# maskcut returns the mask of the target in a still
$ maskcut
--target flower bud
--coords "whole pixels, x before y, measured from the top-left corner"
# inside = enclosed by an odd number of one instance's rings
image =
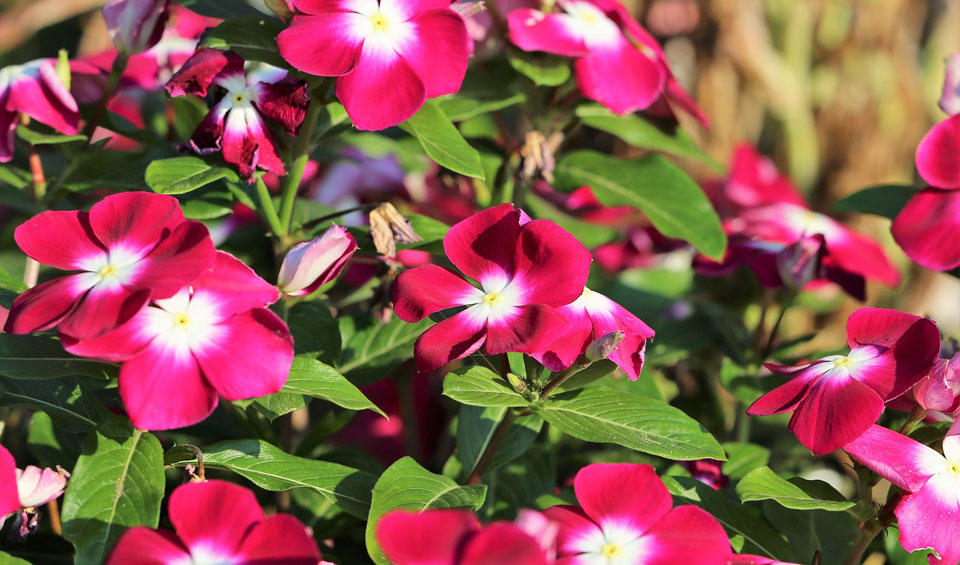
[[[940,108],[948,115],[955,115],[960,114],[960,53],[955,53],[946,59],[946,63],[945,78],[943,90],[939,103]]]
[[[168,18],[169,6],[169,0],[110,0],[103,8],[103,15],[112,41],[119,51],[128,54],[133,54],[142,52],[157,44],[161,38]]]
[[[526,389],[526,385],[522,379],[517,375],[513,373],[508,372],[506,376],[507,380],[513,389],[518,392],[522,392]]]
[[[820,271],[825,241],[821,234],[809,236],[804,236],[794,243],[786,247],[776,255],[776,264],[778,273],[785,286],[794,289],[799,289],[818,277]]]
[[[596,339],[587,348],[585,354],[586,358],[591,362],[595,362],[607,358],[617,349],[624,338],[625,334],[623,330],[618,330],[603,335]]]
[[[951,359],[938,359],[931,371],[914,386],[913,393],[916,402],[925,409],[951,413],[958,409],[958,396],[960,396],[960,353]]]
[[[278,278],[278,286],[283,293],[293,296],[301,296],[310,294],[326,283],[335,280],[358,247],[356,241],[344,228],[334,224],[320,236],[311,241],[298,244],[288,252],[282,263]]]
[[[55,470],[49,468],[43,469],[33,466],[27,466],[24,470],[16,469],[17,483],[17,488],[21,505],[25,508],[33,508],[38,507],[59,497],[65,490],[69,473],[61,469]]]

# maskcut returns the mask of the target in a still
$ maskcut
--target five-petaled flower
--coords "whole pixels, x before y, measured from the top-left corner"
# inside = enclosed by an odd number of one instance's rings
[[[192,135],[188,146],[199,154],[222,152],[224,161],[236,166],[241,174],[252,182],[252,176],[257,169],[284,175],[285,170],[274,139],[267,126],[267,120],[278,123],[291,137],[296,137],[306,114],[308,99],[305,81],[285,78],[275,82],[254,82],[245,75],[243,58],[231,51],[221,51],[209,48],[200,48],[188,59],[167,84],[166,89],[171,96],[193,95],[206,96],[213,85],[222,89],[221,96]]]
[[[10,66],[0,69],[0,162],[7,162],[13,159],[15,132],[22,116],[26,116],[67,135],[76,135],[80,118],[77,103],[58,75],[53,61],[48,59],[39,59],[24,64]]]
[[[419,266],[401,273],[395,282],[393,296],[395,311],[400,318],[408,322],[416,322],[438,311],[463,306],[468,308],[440,322],[423,333],[415,343],[415,357],[420,372],[432,371],[455,359],[466,357],[484,346],[486,354],[496,354],[512,351],[530,353],[542,352],[570,327],[554,308],[571,303],[582,294],[591,262],[589,251],[574,237],[554,223],[546,220],[524,221],[526,216],[509,204],[503,204],[477,213],[453,226],[444,238],[444,249],[448,258],[464,274],[480,283],[481,288],[477,288],[450,270],[433,264]]]
[[[296,8],[307,15],[296,15],[290,26],[276,38],[280,54],[295,68],[314,75],[337,77],[336,93],[357,128],[363,130],[380,130],[397,124],[409,118],[421,108],[427,99],[458,92],[467,69],[468,47],[466,27],[460,15],[451,9],[449,0],[293,0]]]
[[[865,432],[880,416],[885,403],[905,393],[931,369],[939,353],[940,337],[937,327],[931,320],[891,310],[872,308],[863,308],[854,312],[847,321],[847,340],[851,351],[846,355],[834,355],[794,366],[785,366],[767,363],[766,367],[775,373],[792,377],[789,381],[759,398],[747,409],[749,415],[768,415],[794,411],[788,426],[802,444],[818,455],[839,449]]]
[[[106,561],[107,565],[162,565],[216,563],[227,563],[235,565],[253,565],[271,563],[294,565],[318,565],[322,556],[309,529],[293,516],[286,514],[276,514],[266,518],[253,493],[249,489],[224,481],[213,480],[181,485],[170,496],[168,508],[169,518],[176,532],[139,526],[125,530]]]
[[[80,211],[47,211],[35,216],[18,227],[14,234],[16,242],[25,253],[40,263],[64,270],[81,272],[45,282],[19,295],[14,302],[5,326],[5,331],[17,334],[39,332],[59,325],[60,334],[77,339],[88,339],[104,333],[127,321],[149,300],[169,298],[212,266],[215,252],[206,227],[200,222],[185,219],[176,199],[171,196],[142,192],[130,192],[108,196],[93,206],[89,213]]]

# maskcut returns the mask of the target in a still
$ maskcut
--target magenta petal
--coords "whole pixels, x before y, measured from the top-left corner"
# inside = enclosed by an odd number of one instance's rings
[[[460,510],[429,510],[422,512],[416,512],[401,510],[393,510],[384,515],[376,525],[376,537],[384,553],[391,562],[399,564],[451,564],[456,563],[459,549],[466,536],[479,529],[480,525],[471,512]]]
[[[892,263],[879,243],[868,237],[837,223],[838,232],[827,236],[826,243],[829,263],[849,272],[861,274],[867,278],[877,280],[889,286],[894,287],[898,285],[901,277],[899,271]]]
[[[148,251],[154,248],[161,237],[167,235],[185,220],[177,199],[171,196],[146,192],[125,192],[106,197],[90,209],[89,223],[98,240],[108,248],[118,245],[131,252]]]
[[[940,271],[950,270],[960,266],[960,191],[929,188],[914,195],[896,217],[891,228],[894,238],[911,260],[929,269]]]
[[[874,424],[882,412],[884,406],[883,401],[877,393],[869,387],[850,378],[833,375],[827,375],[817,380],[810,388],[809,392],[797,407],[788,425],[799,441],[816,455],[822,455],[843,447],[858,437]]]
[[[583,35],[576,28],[575,20],[570,15],[554,13],[545,13],[539,10],[525,9],[520,9],[509,12],[507,20],[510,33],[510,39],[513,44],[526,51],[542,51],[559,55],[574,57],[587,55],[591,52],[584,42]]]
[[[512,279],[515,269],[515,248],[520,228],[519,215],[512,204],[502,204],[474,214],[452,226],[444,238],[444,251],[453,264],[469,277],[482,282],[486,277],[496,277],[506,280]]]
[[[932,477],[920,490],[905,497],[895,510],[900,530],[900,543],[908,551],[933,547],[939,555],[943,564],[957,563],[960,559],[960,502],[957,495],[955,479],[947,474]]]
[[[562,306],[576,300],[583,292],[592,259],[590,253],[575,237],[555,223],[547,220],[534,220],[520,227],[516,250],[516,283],[523,286],[526,303],[541,303],[550,306]]]
[[[263,116],[281,125],[289,136],[296,137],[302,122],[305,117],[309,101],[306,84],[303,80],[286,79],[275,83],[262,82],[257,85],[258,95],[256,106]]]
[[[549,347],[542,351],[531,353],[534,357],[552,371],[558,371],[569,367],[577,360],[594,338],[594,331],[593,326],[586,312],[581,309],[570,306],[565,306],[557,309],[557,311],[569,325],[568,330],[557,338]]]
[[[67,135],[76,134],[79,121],[79,115],[76,103],[59,79],[51,62],[43,61],[36,70],[36,76],[22,75],[13,77],[10,83],[10,98],[6,104],[9,109],[16,108],[22,113]]]
[[[205,225],[197,221],[190,220],[182,223],[167,237],[163,239],[151,253],[140,262],[141,268],[137,273],[135,279],[130,282],[131,286],[150,288],[152,299],[164,299],[176,294],[181,288],[195,281],[215,264],[216,251]]]
[[[207,380],[225,399],[236,400],[259,397],[278,392],[282,388],[288,377],[293,357],[293,340],[285,323],[274,313],[264,308],[258,308],[234,316],[217,326],[218,336],[215,342],[194,346],[193,351]]]
[[[216,551],[220,555],[233,556],[240,547],[247,531],[264,521],[264,513],[251,490],[235,484],[218,480],[183,484],[175,489],[169,500],[169,518],[181,540],[192,551],[199,548]]]
[[[630,530],[640,534],[647,531],[661,520],[672,508],[672,499],[666,487],[650,465],[625,463],[615,464],[606,464],[598,463],[589,465],[581,469],[576,475],[574,486],[578,502],[588,516],[596,523],[603,524],[609,521],[629,525]]]
[[[609,357],[632,380],[637,380],[642,370],[644,360],[646,340],[654,337],[655,332],[641,320],[612,300],[597,292],[592,291],[589,295],[589,302],[591,306],[588,310],[593,324],[595,338],[616,331],[622,331],[624,335],[622,341],[618,347]]]
[[[481,531],[470,538],[458,561],[458,565],[547,565],[548,561],[543,551],[535,539],[511,523],[494,523],[484,527]]]
[[[437,369],[453,360],[465,357],[478,350],[483,344],[486,338],[485,326],[473,320],[467,311],[457,314],[436,324],[424,332],[416,341],[414,345],[414,352],[418,371],[424,373]]]
[[[16,464],[14,458],[6,448],[0,446],[0,521],[6,516],[20,509],[21,508],[17,485]]]
[[[46,211],[32,217],[16,228],[14,235],[15,241],[22,251],[40,263],[64,270],[83,270],[89,259],[100,259],[106,255],[106,250],[96,238],[90,226],[87,212],[71,211]]]
[[[932,129],[924,136],[917,148],[916,155],[916,165],[921,177],[933,187],[947,189],[960,188],[960,113],[934,125]]]
[[[482,292],[448,269],[432,264],[428,264],[403,271],[394,282],[393,291],[394,310],[401,319],[407,322],[417,322],[437,311],[457,306],[480,302]]]
[[[19,115],[17,112],[4,110],[5,106],[4,98],[0,98],[0,162],[9,162],[13,157],[15,150],[16,129],[19,124]]]
[[[812,382],[822,373],[809,364],[798,367],[785,367],[768,364],[764,365],[776,374],[792,376],[790,380],[760,397],[747,410],[747,414],[764,416],[786,412],[794,410],[801,401],[807,396]]]
[[[73,275],[54,279],[40,284],[17,296],[12,305],[4,327],[4,331],[15,334],[33,333],[49,329],[60,323],[74,308],[87,290],[83,285],[82,275]]]
[[[195,300],[200,295],[216,304],[217,311],[223,318],[255,308],[261,308],[273,303],[279,298],[279,291],[260,277],[249,267],[235,257],[224,251],[217,251],[213,268],[193,284]]]
[[[648,56],[622,38],[614,45],[606,45],[601,49],[595,49],[588,55],[577,60],[575,66],[577,81],[581,91],[585,96],[602,104],[617,114],[624,114],[647,108],[657,100],[663,90],[666,78],[665,70]]]
[[[200,422],[212,413],[218,402],[217,392],[205,382],[199,366],[189,351],[180,351],[162,346],[155,341],[122,365],[119,377],[119,391],[125,407],[135,427],[146,430],[162,430],[180,428]]]
[[[106,561],[106,565],[167,565],[180,562],[191,563],[191,556],[173,533],[165,530],[155,530],[142,526],[137,526],[125,531],[115,545]]]
[[[351,11],[338,11],[306,16],[294,16],[290,26],[280,33],[277,38],[277,44],[281,55],[295,68],[314,75],[323,76],[343,76],[353,71],[361,59],[364,35],[352,32],[356,28],[360,28],[365,22],[367,16]]]
[[[78,340],[67,335],[61,334],[60,338],[65,350],[75,355],[91,358],[101,359],[112,362],[122,362],[134,356],[150,343],[155,336],[143,330],[150,320],[156,309],[152,308],[145,308],[128,322],[115,329],[91,339]]]
[[[391,49],[377,46],[376,42],[365,42],[359,60],[353,71],[337,80],[336,93],[356,127],[361,130],[380,130],[399,124],[414,115],[426,101],[426,92],[424,84],[412,66],[401,56]]]
[[[309,529],[293,516],[285,514],[276,514],[255,525],[246,535],[236,555],[245,563],[280,563],[292,565],[317,565],[321,555],[316,542],[312,536]]]
[[[150,294],[148,290],[132,290],[121,286],[103,287],[99,285],[90,290],[76,308],[69,313],[59,326],[59,332],[76,340],[92,339],[118,327],[128,321],[147,304]]]
[[[468,42],[466,27],[462,18],[449,7],[421,12],[411,19],[411,23],[415,25],[414,38],[398,47],[398,51],[413,68],[422,81],[428,98],[459,92],[467,68],[468,56],[467,48]]]
[[[650,554],[645,554],[642,561],[643,565],[672,565],[680,563],[696,563],[700,565],[725,565],[731,546],[726,534],[719,522],[703,509],[693,506],[681,506],[671,510],[653,528],[646,532],[642,539],[644,549]]]
[[[209,87],[221,73],[230,75],[243,74],[243,59],[233,52],[201,47],[193,54],[173,76],[166,86],[167,92],[172,96],[192,95],[205,96]]]
[[[249,179],[257,168],[280,175],[285,174],[284,164],[280,157],[273,137],[257,112],[248,110],[234,109],[227,113],[222,132],[220,144],[224,161],[236,166],[242,176]]]
[[[556,338],[566,332],[570,326],[554,308],[541,304],[529,304],[517,307],[509,314],[498,320],[490,319],[487,325],[487,335],[485,345],[485,352],[490,355],[509,352],[537,353],[550,346]]]
[[[940,354],[940,333],[935,323],[928,319],[921,319],[913,324],[909,330],[905,333],[893,348],[893,354],[896,365],[896,371],[892,389],[888,392],[876,389],[887,401],[900,396],[912,387],[932,369]]]
[[[891,309],[875,308],[860,308],[851,314],[848,318],[846,326],[847,344],[852,350],[862,345],[874,345],[886,348],[893,347],[912,326],[923,318]]]
[[[863,464],[902,489],[913,492],[919,490],[932,475],[943,470],[945,462],[944,457],[929,447],[903,435],[877,425],[873,425],[856,439],[844,446],[844,450]]]
[[[557,541],[558,557],[566,555],[583,553],[578,543],[582,538],[602,536],[599,526],[588,517],[580,507],[561,505],[547,508],[543,512],[544,516],[558,525]],[[568,563],[562,559],[557,562]]]

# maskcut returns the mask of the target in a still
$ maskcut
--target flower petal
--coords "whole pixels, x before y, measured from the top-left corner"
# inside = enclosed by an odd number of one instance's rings
[[[465,311],[457,314],[436,324],[424,332],[416,341],[414,345],[414,352],[418,371],[424,373],[437,369],[453,360],[465,357],[478,350],[483,344],[486,338],[485,325],[477,321]]]
[[[659,98],[665,85],[666,75],[662,67],[622,37],[618,41],[598,49],[593,49],[590,54],[577,60],[575,66],[577,81],[581,91],[585,96],[602,104],[617,114],[624,114],[647,108]]]
[[[193,347],[193,352],[208,382],[226,399],[235,400],[259,397],[278,392],[282,388],[288,377],[293,357],[293,340],[285,323],[274,313],[264,308],[257,308],[234,316],[218,325],[218,338],[213,342]]]
[[[874,425],[854,440],[843,447],[853,457],[897,486],[907,491],[914,492],[920,489],[932,475],[943,470],[946,463],[944,457],[929,447],[908,437],[878,425]]]
[[[515,261],[516,243],[520,229],[519,214],[512,204],[502,204],[474,214],[451,227],[444,239],[444,251],[453,264],[469,277],[480,282],[488,278],[498,278],[506,281],[511,279],[515,271]]]
[[[111,331],[102,334],[92,339],[78,340],[67,335],[59,335],[65,350],[75,355],[115,362],[123,362],[137,354],[153,340],[157,335],[155,331],[150,331],[150,324],[156,314],[165,315],[156,308],[147,307],[143,309],[128,322]]]
[[[456,563],[458,551],[465,537],[479,529],[480,525],[476,518],[471,512],[462,510],[429,510],[422,512],[415,512],[403,510],[393,510],[382,517],[376,525],[376,537],[384,553],[391,562],[399,564],[438,563]]]
[[[824,259],[824,263],[854,273],[862,274],[867,278],[877,280],[889,286],[894,287],[900,283],[900,273],[887,256],[881,245],[877,241],[837,223],[837,231],[825,235],[828,256]]]
[[[589,545],[590,541],[597,539],[603,540],[603,534],[599,526],[590,519],[580,507],[561,505],[547,508],[543,511],[544,515],[559,526],[557,541],[558,557],[571,554],[575,555],[584,552],[584,545]]]
[[[191,562],[190,552],[184,547],[173,533],[166,530],[155,530],[142,526],[136,526],[125,531],[117,542],[106,561],[106,565],[167,565],[180,562],[187,563]]]
[[[548,561],[543,551],[535,539],[511,523],[494,523],[485,527],[478,533],[470,538],[457,563],[461,565],[486,565],[490,564],[507,565],[547,565]]]
[[[140,268],[133,279],[129,282],[130,286],[149,288],[152,299],[164,299],[176,294],[181,288],[195,281],[214,265],[217,254],[207,228],[201,222],[189,220],[178,225],[169,236],[163,239],[155,249],[140,262]]]
[[[257,85],[258,95],[256,106],[263,116],[281,125],[289,136],[296,137],[302,122],[305,117],[309,100],[305,81],[288,78],[275,83],[262,82]]]
[[[511,42],[524,51],[542,51],[564,56],[575,57],[588,55],[590,51],[585,42],[582,32],[578,30],[572,17],[566,14],[550,13],[529,9],[520,9],[509,12],[507,19]]]
[[[641,320],[617,303],[605,296],[595,291],[590,291],[586,296],[587,310],[594,326],[594,336],[598,338],[603,335],[616,331],[624,332],[623,340],[615,351],[610,355],[609,359],[618,365],[631,380],[637,380],[642,370],[644,360],[646,340],[654,338],[655,332]]]
[[[295,68],[314,75],[323,76],[343,76],[354,70],[360,62],[365,35],[362,31],[365,26],[369,27],[366,16],[355,12],[340,11],[336,12],[317,13],[310,16],[295,16],[290,25],[277,36],[277,43],[281,56]]]
[[[911,260],[929,269],[940,271],[950,270],[960,266],[960,191],[928,188],[913,196],[895,218],[891,230],[894,238]]]
[[[269,517],[265,520],[256,524],[245,536],[236,557],[246,563],[280,563],[292,565],[316,565],[322,557],[310,530],[292,515],[278,514]]]
[[[895,511],[900,529],[900,544],[909,552],[919,549],[932,548],[939,554],[942,563],[948,564],[960,562],[960,536],[957,531],[960,520],[960,503],[956,488],[956,479],[945,474],[934,476],[918,491],[905,497],[898,505]]]
[[[785,367],[768,363],[764,366],[776,374],[791,376],[790,380],[758,398],[747,410],[747,414],[764,416],[786,412],[794,410],[798,405],[808,394],[811,385],[818,377],[823,372],[809,364],[805,364],[797,367]]]
[[[207,96],[207,90],[220,75],[242,75],[244,62],[240,56],[233,52],[201,47],[189,58],[173,76],[167,84],[166,89],[170,96],[196,95],[202,97]]]
[[[46,211],[32,217],[16,228],[14,235],[15,241],[23,252],[40,263],[64,270],[84,270],[91,260],[102,260],[106,255],[105,247],[97,240],[90,225],[89,216],[86,212],[72,211]]]
[[[960,188],[960,114],[950,117],[934,125],[921,141],[917,148],[916,155],[916,165],[921,177],[933,187],[945,189],[951,189]]]
[[[607,522],[617,522],[639,535],[652,528],[669,512],[672,506],[672,499],[666,487],[659,478],[651,465],[626,463],[612,464],[597,463],[589,465],[581,469],[575,477],[574,486],[578,502],[588,516],[602,527]]]
[[[583,292],[592,259],[590,253],[575,237],[555,223],[547,220],[532,220],[521,227],[516,245],[516,281],[512,282],[522,288],[526,303],[539,303],[551,306],[562,306],[570,303],[580,297]]]
[[[253,308],[261,308],[273,303],[279,298],[279,291],[256,274],[253,270],[231,254],[223,251],[217,251],[213,268],[194,283],[194,301],[199,297],[204,300],[209,300],[215,304],[217,311],[223,319],[235,314],[244,312]]]
[[[797,407],[788,425],[799,441],[816,455],[822,455],[843,447],[861,435],[874,424],[884,409],[883,400],[873,389],[851,378],[834,375],[827,375],[816,381],[810,388],[808,393]]]
[[[19,113],[12,111],[6,111],[4,99],[0,97],[0,162],[8,162],[14,157],[15,147],[16,130],[19,124]]]
[[[534,353],[531,355],[552,371],[558,371],[569,367],[577,360],[594,338],[594,330],[593,325],[585,309],[575,302],[574,304],[568,305],[555,309],[570,326],[567,331],[559,336],[549,347],[542,351]]]
[[[83,299],[60,323],[59,330],[62,334],[77,340],[92,339],[118,327],[133,318],[147,303],[151,293],[147,289],[138,290],[128,289],[120,285],[105,286],[97,285],[89,291]]]
[[[226,557],[233,557],[241,546],[245,535],[249,530],[264,521],[264,513],[251,490],[232,483],[218,480],[210,480],[205,482],[184,484],[176,488],[170,497],[168,510],[170,519],[179,537],[192,553],[198,553],[198,549]]]
[[[337,80],[336,93],[357,128],[361,130],[381,130],[398,124],[413,116],[426,101],[425,85],[411,65],[390,46],[367,40],[364,44],[359,60],[353,71]]]
[[[484,293],[448,269],[431,263],[403,271],[394,282],[393,291],[394,310],[401,319],[407,322],[417,322],[435,312],[456,306],[479,303],[482,299]]]
[[[679,563],[696,563],[700,565],[724,565],[727,561],[730,543],[723,528],[717,520],[703,509],[690,505],[672,509],[642,537],[640,542],[644,550],[641,562],[645,565],[671,565]]]
[[[220,141],[224,161],[236,166],[243,177],[250,179],[256,169],[260,169],[282,175],[286,174],[283,163],[279,156],[274,138],[269,132],[256,109],[251,106],[246,108],[235,108],[227,113]]]
[[[554,308],[541,304],[530,304],[514,308],[508,313],[499,318],[491,317],[487,325],[487,335],[485,345],[485,352],[491,355],[508,352],[536,353],[550,346],[557,336],[565,333],[569,327],[567,323]]]
[[[0,446],[0,520],[21,508],[17,485],[16,464],[14,458],[6,448]]]
[[[448,8],[424,11],[418,14],[410,20],[414,28],[413,39],[398,46],[398,51],[413,68],[422,81],[428,98],[455,93],[460,90],[467,69],[468,57],[467,47],[468,43],[466,27],[462,18],[455,12]]]
[[[13,78],[10,83],[10,97],[7,103],[7,109],[17,109],[22,113],[67,135],[77,134],[79,120],[78,105],[60,80],[52,64],[48,61],[42,61],[34,73],[27,75]]]
[[[106,247],[112,251],[115,246],[122,246],[126,252],[142,256],[157,246],[161,238],[168,235],[185,220],[178,201],[173,196],[144,192],[125,192],[106,197],[91,208],[89,218],[90,225],[98,240]]]
[[[851,350],[863,345],[874,345],[886,348],[893,347],[912,326],[924,318],[895,310],[879,308],[859,308],[848,317],[846,328],[847,342]]]

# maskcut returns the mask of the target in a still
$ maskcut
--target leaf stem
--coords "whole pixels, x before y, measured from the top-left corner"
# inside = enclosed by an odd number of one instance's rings
[[[98,102],[91,119],[86,124],[82,133],[87,137],[88,145],[95,130],[106,111],[107,106],[117,87],[128,62],[129,56],[126,52],[120,51],[115,58],[102,95]]]
[[[324,106],[312,96],[302,126],[292,148],[292,161],[281,191],[281,200],[279,218],[281,231],[277,234],[280,238],[288,235],[292,220],[294,205],[301,180],[307,163],[309,159],[311,136],[319,115]]]
[[[575,364],[575,365],[556,373],[544,387],[540,394],[540,398],[543,399],[547,398],[554,390],[563,384],[567,380],[579,371],[580,367]]]
[[[275,236],[279,236],[283,228],[281,224],[280,219],[274,206],[269,192],[262,178],[256,178],[256,189],[262,214],[268,225]]]
[[[505,438],[510,428],[516,420],[518,416],[516,412],[508,409],[508,410],[494,432],[494,434],[471,472],[467,480],[467,485],[474,485],[479,484],[484,473],[492,461],[499,447]]]
[[[34,145],[28,143],[29,160],[29,164],[32,176],[34,202],[43,209],[43,202],[46,195],[47,183],[41,158]],[[26,261],[23,280],[24,284],[29,288],[33,288],[37,284],[39,273],[39,263],[29,256]],[[30,118],[24,118],[24,124],[28,122]]]

